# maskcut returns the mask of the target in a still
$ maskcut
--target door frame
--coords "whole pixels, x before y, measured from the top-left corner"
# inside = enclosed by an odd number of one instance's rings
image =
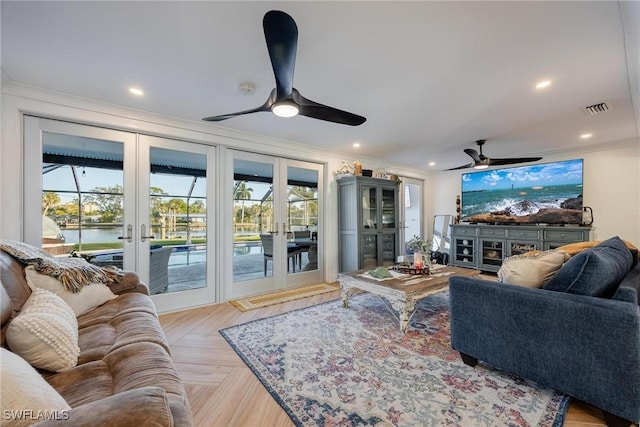
[[[207,203],[206,218],[207,222],[206,259],[206,283],[204,287],[190,290],[152,295],[153,300],[158,310],[163,312],[202,305],[203,301],[210,303],[217,301],[216,258],[217,251],[215,243],[217,234],[216,223],[216,209],[218,205],[216,198],[216,147],[208,145],[174,139],[138,134],[138,166],[137,189],[139,193],[136,223],[138,239],[137,249],[138,269],[145,272],[149,272],[150,257],[150,239],[141,242],[140,227],[143,223],[149,228],[150,205],[149,201],[150,187],[150,152],[152,147],[201,154],[207,156],[207,180],[206,197]]]
[[[324,164],[292,159],[280,158],[280,176],[284,178],[283,187],[287,190],[288,167],[293,167],[311,170],[315,170],[317,174],[318,213],[317,236],[317,269],[305,272],[297,272],[294,274],[286,274],[282,288],[288,288],[323,282],[324,278],[324,235]],[[286,193],[281,201],[282,205],[281,210],[283,214],[282,218],[286,220],[287,202]],[[284,257],[287,255],[284,245],[281,249]]]
[[[413,236],[407,236],[407,232],[408,228],[407,224],[405,200],[406,200],[406,186],[409,185],[417,186],[419,190],[417,192],[420,198],[420,201],[412,201],[412,206],[416,206],[418,209],[418,224],[419,230],[418,235],[424,239],[428,239],[428,232],[426,235],[424,221],[425,216],[424,201],[424,181],[420,179],[402,177],[402,181],[399,186],[399,213],[400,217],[399,224],[399,240],[398,244],[400,250],[398,255],[405,255],[406,242]]]
[[[29,115],[24,115],[23,160],[23,241],[37,247],[41,247],[42,239],[42,179],[33,179],[41,176],[42,164],[43,134],[45,132],[123,143],[123,185],[124,189],[123,208],[124,212],[123,227],[132,224],[132,242],[123,239],[123,269],[135,271],[143,282],[148,283],[149,275],[149,241],[140,242],[140,224],[147,224],[149,216],[149,151],[151,146],[186,151],[194,151],[207,154],[207,169],[212,178],[207,180],[207,201],[213,201],[213,206],[207,208],[208,235],[207,242],[207,287],[186,291],[151,296],[158,311],[167,312],[216,302],[218,294],[217,290],[219,281],[216,272],[217,259],[216,240],[217,231],[216,200],[217,188],[217,150],[216,146],[175,139],[156,137],[138,133],[94,126]]]
[[[123,188],[134,188],[133,192],[125,192],[123,203],[124,216],[123,221],[123,226],[134,223],[136,216],[136,191],[135,174],[125,172],[136,170],[135,160],[136,154],[136,134],[127,132],[56,120],[24,115],[24,170],[23,227],[23,237],[25,242],[37,247],[41,247],[42,239],[41,203],[42,187],[42,179],[34,179],[35,170],[41,177],[42,163],[43,133],[53,133],[123,143]],[[137,263],[136,252],[133,246],[136,236],[134,228],[133,233],[133,243],[123,239],[123,268],[127,270],[134,270]]]
[[[277,224],[278,235],[274,235],[273,274],[267,277],[239,282],[234,282],[233,273],[233,240],[234,236],[233,227],[233,203],[228,204],[228,209],[221,215],[223,248],[221,252],[221,260],[224,266],[221,282],[226,284],[222,288],[221,300],[224,301],[235,298],[324,281],[324,201],[324,164],[291,159],[270,155],[256,153],[233,149],[226,149],[222,196],[223,201],[233,201],[234,160],[238,159],[270,164],[273,168],[273,198],[274,224]],[[317,170],[318,174],[318,268],[312,271],[287,274],[286,268],[287,256],[282,224],[286,219],[287,166],[310,168]]]

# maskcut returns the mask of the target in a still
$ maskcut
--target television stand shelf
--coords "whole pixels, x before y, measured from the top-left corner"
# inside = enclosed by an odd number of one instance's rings
[[[535,250],[550,250],[571,243],[588,241],[590,237],[591,227],[576,226],[526,225],[458,224],[451,226],[451,235],[452,241],[450,259],[453,266],[474,268],[484,271],[498,271],[505,258]]]

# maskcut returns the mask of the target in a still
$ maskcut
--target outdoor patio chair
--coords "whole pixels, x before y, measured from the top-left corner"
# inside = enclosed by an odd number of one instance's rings
[[[149,286],[151,295],[164,292],[167,290],[169,281],[168,278],[168,265],[172,252],[172,248],[168,247],[161,247],[159,248],[151,249],[150,254],[150,271]]]
[[[310,230],[303,230],[299,231],[293,231],[293,242],[298,245],[300,249],[300,253],[298,258],[299,262],[300,269],[302,269],[302,253],[307,252],[309,258],[309,253],[310,247],[315,246],[308,243],[312,240],[312,234]]]
[[[267,261],[269,260],[273,261],[273,236],[270,234],[260,234],[260,236],[263,248],[264,264],[264,275],[267,276]],[[292,261],[293,268],[293,272],[295,273],[296,265],[296,261],[297,257],[301,254],[300,248],[294,245],[287,245],[287,271],[289,271],[289,261]]]

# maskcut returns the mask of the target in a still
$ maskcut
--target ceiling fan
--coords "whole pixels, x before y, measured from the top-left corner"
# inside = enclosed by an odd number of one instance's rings
[[[538,161],[542,159],[542,157],[505,158],[489,158],[483,155],[482,150],[482,146],[485,144],[486,140],[482,139],[475,142],[479,147],[479,153],[474,149],[467,148],[463,151],[472,158],[474,162],[461,166],[445,170],[454,170],[470,168],[480,169],[484,169],[490,166],[496,166]]]
[[[365,122],[366,118],[355,114],[317,103],[302,96],[298,90],[293,87],[293,78],[296,54],[298,33],[296,24],[292,17],[281,11],[274,10],[266,13],[263,19],[263,27],[267,46],[276,82],[276,86],[273,90],[264,104],[256,108],[243,111],[203,118],[204,121],[220,121],[246,114],[269,111],[280,117],[292,117],[298,114],[316,119],[347,125],[356,126]]]

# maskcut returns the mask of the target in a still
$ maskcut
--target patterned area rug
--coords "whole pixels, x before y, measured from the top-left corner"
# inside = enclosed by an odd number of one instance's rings
[[[493,369],[481,363],[475,368],[465,366],[450,346],[448,292],[444,292],[421,300],[406,335],[400,334],[397,314],[379,297],[366,293],[350,298],[350,309],[343,309],[341,301],[333,301],[224,329],[220,332],[260,380],[297,426],[561,426],[569,398],[532,382]]]
[[[339,285],[322,283],[303,287],[287,289],[249,297],[228,301],[239,310],[243,312],[285,302],[308,297],[338,290]]]

